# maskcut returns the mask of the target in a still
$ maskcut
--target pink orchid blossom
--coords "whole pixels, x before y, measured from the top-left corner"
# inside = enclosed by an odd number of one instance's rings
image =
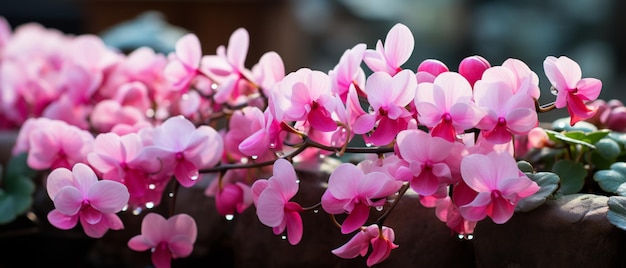
[[[349,88],[353,85],[359,86],[359,88],[365,84],[365,74],[363,70],[360,66],[363,61],[363,56],[366,49],[366,45],[361,43],[356,45],[352,48],[345,51],[341,57],[338,64],[334,68],[333,70],[330,70],[328,74],[330,78],[332,91],[336,94],[339,95],[343,102],[346,100]]]
[[[371,267],[387,259],[391,251],[399,246],[394,244],[395,236],[393,229],[385,226],[380,227],[375,224],[366,227],[362,228],[360,232],[356,233],[347,243],[336,249],[332,250],[332,253],[339,257],[346,259],[351,259],[360,256],[364,257],[369,250],[371,244],[372,251],[369,256],[366,262],[367,267]]]
[[[122,210],[128,202],[129,194],[125,186],[121,183],[107,180],[98,180],[93,170],[88,166],[82,163],[77,163],[72,169],[60,168],[53,170],[47,177],[46,187],[48,195],[54,202],[55,209],[49,212],[47,218],[52,225],[60,229],[67,230],[75,227],[79,220],[86,235],[95,238],[101,238],[109,229],[118,230],[123,229],[123,223],[116,213]]]
[[[472,100],[472,89],[468,81],[459,74],[454,72],[445,72],[436,77],[434,83],[422,83],[418,84],[417,93],[415,100],[415,106],[418,112],[418,121],[431,129],[431,135],[441,137],[449,141],[454,141],[457,134],[474,127],[483,116],[482,112],[476,108]]]
[[[271,89],[275,86],[274,85],[283,79],[285,75],[285,69],[283,61],[279,54],[275,52],[266,52],[259,60],[259,62],[252,67],[252,73],[254,80],[261,88],[265,96],[270,96]]]
[[[417,69],[416,76],[418,83],[427,82],[432,83],[437,76],[442,73],[449,71],[448,67],[442,62],[438,60],[434,59],[426,59],[420,63]]]
[[[357,118],[352,126],[355,134],[363,134],[371,131],[376,127],[374,131],[368,136],[364,137],[365,141],[374,145],[379,146],[387,145],[393,140],[397,133],[405,129],[413,115],[404,107],[411,103],[415,97],[417,85],[415,74],[408,70],[404,70],[393,76],[383,72],[377,72],[368,77],[365,90],[367,94],[368,101],[374,114],[364,114]]]
[[[472,87],[474,86],[475,82],[481,79],[485,70],[491,67],[490,63],[484,58],[480,56],[470,56],[463,59],[460,63],[458,69],[458,73],[465,77]]]
[[[322,197],[321,203],[324,210],[330,214],[340,214],[345,213],[349,214],[342,224],[341,232],[345,234],[352,232],[360,228],[367,221],[371,207],[375,207],[384,205],[387,197],[395,193],[400,189],[402,182],[395,180],[386,174],[381,172],[373,172],[365,174],[359,167],[349,163],[343,163],[336,168],[329,177],[328,183],[328,187]]]
[[[87,155],[88,163],[96,170],[102,173],[102,178],[106,180],[112,180],[122,183],[127,187],[130,194],[129,205],[135,208],[147,206],[155,206],[160,203],[162,194],[169,181],[166,177],[159,177],[151,175],[161,168],[157,165],[148,166],[149,161],[145,161],[139,157],[144,146],[143,142],[138,134],[132,133],[122,136],[112,133],[103,133],[96,136],[93,147],[93,151]]]
[[[249,81],[246,80],[252,77],[251,71],[244,67],[249,45],[249,33],[243,28],[239,28],[231,34],[227,47],[223,46],[218,47],[216,55],[207,55],[202,57],[200,69],[212,79],[216,80],[218,85],[214,99],[217,103],[223,103],[238,104],[243,102],[246,98],[246,96],[252,88]]]
[[[116,126],[121,124],[128,125],[133,125],[146,120],[144,112],[133,106],[123,106],[117,101],[109,99],[98,102],[93,109],[90,116],[90,121],[93,127],[99,132],[108,132]]]
[[[217,211],[220,215],[229,217],[237,213],[241,213],[253,203],[252,191],[250,186],[240,182],[235,182],[237,183],[232,183],[223,185],[221,189],[218,190],[215,196],[215,203]]]
[[[208,126],[201,126],[197,128],[187,119],[182,116],[176,116],[168,119],[153,130],[153,145],[145,148],[142,152],[143,159],[148,159],[159,162],[162,168],[161,173],[174,175],[178,182],[185,187],[189,187],[195,184],[199,177],[199,169],[211,167],[215,165],[221,158],[224,148],[221,136],[212,128]]]
[[[62,168],[70,168],[75,164],[81,162],[85,162],[87,155],[91,150],[94,138],[91,133],[59,120],[44,120],[37,123],[37,127],[29,130],[27,134],[28,144],[28,155],[27,162],[30,167],[38,170]]]
[[[446,161],[449,156],[455,152],[453,143],[438,137],[433,137],[426,133],[420,130],[406,130],[399,133],[397,137],[397,144],[401,158],[405,160],[409,165],[398,168],[396,178],[403,181],[409,181],[412,189],[420,195],[429,196],[435,193],[440,187],[454,182],[451,169]]]
[[[473,190],[478,193],[472,201],[466,204],[459,206],[459,211],[464,218],[473,221],[479,221],[488,216],[492,219],[494,223],[501,224],[506,222],[512,217],[516,205],[518,201],[535,193],[539,190],[539,186],[534,182],[520,172],[514,159],[510,154],[506,153],[492,152],[486,155],[478,154],[472,154],[465,157],[461,163],[461,172],[465,183]]]
[[[272,115],[267,109],[264,113],[258,108],[249,106],[234,112],[229,122],[229,126],[228,130],[224,136],[224,141],[226,148],[226,157],[237,160],[247,157],[251,157],[259,161],[263,161],[275,158],[274,150],[280,150],[282,147],[282,141],[279,135],[281,130],[278,122],[272,119]]]
[[[436,200],[435,213],[438,219],[447,224],[445,225],[457,234],[465,235],[472,234],[477,224],[477,221],[471,221],[464,219],[460,213],[456,204],[452,200],[448,195],[444,198]],[[457,189],[455,187],[455,192]]]
[[[165,68],[164,71],[165,78],[172,84],[174,90],[181,91],[187,91],[189,86],[194,78],[199,72],[199,70],[202,53],[200,42],[197,36],[192,33],[188,33],[178,40],[175,45],[175,58],[169,62]]]
[[[281,234],[286,230],[289,243],[295,245],[299,243],[302,237],[303,231],[302,219],[299,213],[304,211],[300,204],[290,201],[296,194],[298,190],[298,184],[296,174],[292,164],[288,161],[283,159],[279,159],[275,161],[273,169],[273,176],[266,180],[261,179],[254,182],[252,186],[252,190],[254,203],[257,209],[257,215],[260,221],[267,226],[272,227],[274,234]]]
[[[129,248],[136,251],[152,250],[151,260],[153,265],[157,268],[167,268],[171,267],[171,260],[174,259],[187,257],[192,253],[194,244],[197,237],[197,226],[195,220],[190,216],[186,214],[178,214],[173,216],[166,220],[164,217],[156,213],[147,213],[142,221],[141,228],[141,234],[133,237],[127,243]]]
[[[538,125],[538,119],[533,100],[531,96],[520,92],[515,94],[509,83],[503,82],[488,82],[481,80],[474,85],[474,99],[477,107],[482,108],[486,115],[478,123],[476,127],[482,130],[481,135],[491,142],[500,144],[507,143],[512,139],[513,135],[525,135],[534,127]]]
[[[402,70],[401,65],[405,63],[410,57],[413,52],[414,46],[414,38],[410,30],[406,25],[398,23],[391,28],[386,36],[384,46],[381,40],[377,41],[376,47],[375,51],[370,49],[366,50],[363,59],[366,65],[374,72],[385,72],[390,75],[393,76]]]
[[[579,121],[592,117],[595,113],[597,108],[584,104],[587,102],[597,99],[600,93],[602,86],[602,82],[595,78],[582,78],[582,72],[580,67],[576,62],[565,56],[558,57],[548,56],[544,61],[544,70],[546,75],[557,92],[557,98],[555,104],[556,108],[562,108],[566,106],[571,117],[570,124],[572,126]]]
[[[509,58],[502,63],[502,66],[495,66],[488,69],[483,73],[481,80],[485,82],[501,82],[506,83],[509,88],[511,88],[514,94],[522,93],[531,97],[534,99],[539,99],[540,95],[539,80],[537,74],[530,69],[525,63],[517,59]]]
[[[307,68],[302,68],[295,72],[289,74],[280,82],[275,86],[270,99],[270,107],[277,121],[306,121],[310,123],[312,127],[320,131],[328,132],[336,130],[337,126],[333,113],[336,113],[336,106],[341,104],[331,91],[330,81],[328,75],[319,71],[315,71]]]

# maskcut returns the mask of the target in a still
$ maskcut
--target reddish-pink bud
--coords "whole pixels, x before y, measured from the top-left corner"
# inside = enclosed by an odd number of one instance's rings
[[[469,81],[470,85],[474,86],[474,83],[482,78],[482,74],[489,68],[491,67],[489,62],[485,58],[476,55],[474,56],[467,57],[462,60],[459,65],[458,72]]]

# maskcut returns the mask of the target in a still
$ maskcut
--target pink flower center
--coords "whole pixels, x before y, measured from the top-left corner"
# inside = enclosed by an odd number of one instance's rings
[[[446,113],[442,115],[442,121],[445,123],[450,123],[452,120],[451,115],[448,113]]]
[[[498,190],[494,190],[493,192],[492,190],[491,197],[493,199],[498,199],[502,198],[502,195],[500,191]]]
[[[499,117],[498,120],[498,126],[501,126],[506,125],[506,119],[502,117]]]
[[[177,161],[181,161],[185,159],[185,158],[182,152],[178,152],[175,154],[175,158]]]

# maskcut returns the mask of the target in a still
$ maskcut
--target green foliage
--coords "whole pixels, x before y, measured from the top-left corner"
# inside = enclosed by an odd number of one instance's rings
[[[0,224],[8,223],[12,221],[18,216],[27,212],[33,202],[33,194],[35,190],[35,185],[31,179],[36,173],[26,165],[26,153],[12,158],[4,170],[6,172],[0,172],[1,177],[0,178]]]
[[[552,168],[552,172],[556,173],[561,179],[561,184],[559,189],[559,193],[564,194],[571,194],[580,192],[583,188],[585,181],[588,172],[582,164],[571,160],[563,159],[556,162]]]
[[[607,217],[610,222],[617,227],[623,230],[626,230],[626,197],[620,196],[610,196],[608,202],[609,211],[607,212]]]
[[[618,162],[613,164],[612,164],[608,170],[601,170],[596,172],[593,177],[598,184],[601,188],[603,190],[610,193],[617,193],[619,188],[626,183],[626,162]]]
[[[524,199],[520,200],[517,205],[516,210],[526,212],[534,209],[538,207],[544,203],[555,191],[559,186],[559,176],[554,173],[548,172],[542,172],[532,173],[524,172],[530,179],[534,181],[540,186],[540,190],[531,196]]]

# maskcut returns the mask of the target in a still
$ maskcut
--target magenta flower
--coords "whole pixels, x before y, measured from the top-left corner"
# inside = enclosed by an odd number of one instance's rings
[[[347,243],[336,249],[332,250],[332,253],[339,257],[346,259],[351,259],[360,256],[364,257],[367,253],[371,243],[372,250],[366,262],[366,266],[370,267],[383,261],[390,255],[391,250],[396,248],[399,246],[393,243],[395,237],[393,229],[385,226],[380,227],[375,224],[361,229],[361,231],[355,234]]]
[[[153,265],[157,268],[167,268],[171,267],[171,259],[182,258],[189,256],[193,250],[193,246],[197,237],[197,227],[194,219],[190,216],[186,214],[178,214],[171,217],[167,220],[160,215],[155,213],[149,213],[142,219],[141,234],[133,237],[128,241],[128,247],[133,250],[138,251],[152,250],[151,258]]]
[[[471,221],[479,221],[488,216],[492,219],[494,223],[501,224],[506,222],[512,217],[515,207],[519,200],[530,196],[539,190],[539,186],[534,182],[520,172],[514,159],[510,154],[506,153],[492,152],[486,155],[478,154],[472,154],[465,157],[461,163],[461,172],[464,182],[473,190],[478,193],[471,202],[463,205],[459,205],[459,211],[464,218]]]
[[[485,70],[491,67],[490,63],[484,58],[480,56],[470,56],[463,59],[460,63],[458,69],[458,73],[465,77],[473,88],[475,82],[481,79]]]
[[[60,229],[67,230],[75,227],[79,219],[86,235],[95,238],[101,238],[109,229],[118,230],[123,228],[123,223],[115,213],[121,211],[126,205],[129,199],[129,192],[123,184],[114,181],[104,180],[98,180],[93,170],[85,164],[79,163],[73,166],[71,171],[65,168],[59,168],[52,171],[47,178],[46,188],[48,195],[54,202],[55,209],[49,212],[47,218],[52,225]]]
[[[198,74],[198,70],[202,56],[202,52],[199,39],[194,33],[188,33],[178,40],[175,45],[175,58],[168,63],[164,70],[164,76],[172,85],[177,90],[186,91],[191,83],[194,77]]]
[[[485,82],[501,82],[506,83],[508,87],[512,89],[514,94],[521,93],[529,96],[535,99],[539,99],[540,95],[539,80],[537,74],[530,69],[523,61],[517,59],[509,58],[502,63],[502,66],[491,67],[484,72],[481,80]]]
[[[398,191],[403,183],[395,180],[384,172],[373,172],[365,174],[359,167],[349,163],[345,163],[338,166],[331,174],[328,181],[328,187],[322,197],[321,203],[324,210],[330,214],[336,214],[347,213],[349,214],[342,224],[341,232],[345,234],[352,232],[360,228],[367,221],[371,207],[383,206],[386,202],[386,198]]]
[[[456,134],[462,132],[475,126],[478,121],[482,118],[482,113],[477,109],[472,101],[472,88],[466,79],[459,74],[454,72],[445,72],[436,77],[434,83],[422,83],[418,84],[417,94],[415,98],[415,105],[418,112],[418,121],[428,127],[432,130],[432,136],[436,136],[441,137],[449,141],[454,141],[456,138]]]
[[[252,192],[258,218],[265,225],[273,228],[274,234],[281,234],[286,230],[289,243],[295,245],[299,243],[302,237],[303,231],[302,219],[299,213],[304,209],[297,203],[289,201],[298,192],[298,184],[296,174],[292,164],[288,161],[283,159],[279,159],[275,161],[273,169],[273,176],[266,180],[261,179],[254,182],[252,186]]]
[[[363,114],[354,121],[352,126],[355,134],[363,134],[369,132],[376,127],[374,131],[368,136],[363,138],[368,142],[374,145],[381,146],[389,144],[399,132],[407,128],[408,122],[412,117],[412,113],[408,111],[405,107],[411,103],[415,97],[417,85],[415,74],[408,70],[403,70],[392,77],[388,74],[383,72],[378,72],[371,75],[367,80],[365,89],[373,114]]]
[[[434,59],[426,59],[420,63],[417,69],[416,76],[418,83],[427,82],[432,83],[437,76],[442,73],[449,71],[448,67],[442,62],[438,60]]]
[[[600,93],[602,86],[602,82],[594,78],[587,78],[581,79],[582,73],[579,65],[568,57],[562,56],[558,58],[549,55],[544,61],[544,71],[553,86],[557,91],[556,108],[561,108],[566,106],[571,117],[570,124],[573,125],[577,122],[592,117],[595,113],[597,108],[586,105],[585,103],[597,99]]]
[[[261,88],[265,96],[270,96],[270,91],[273,86],[284,78],[285,74],[285,69],[283,61],[279,54],[275,52],[271,51],[265,53],[259,60],[259,62],[255,65],[251,69],[254,80]]]
[[[224,185],[221,190],[220,188],[215,195],[215,203],[217,211],[220,215],[226,216],[229,215],[233,215],[236,213],[242,213],[249,205],[253,203],[252,192],[250,186],[240,182],[237,182]]]
[[[147,161],[158,161],[161,165],[163,174],[173,174],[179,183],[185,187],[189,187],[196,183],[199,177],[199,169],[214,166],[221,158],[223,151],[223,142],[221,136],[212,128],[208,126],[201,126],[197,128],[188,120],[182,116],[176,116],[168,119],[161,125],[153,130],[153,145],[145,148],[139,157]]]
[[[280,82],[275,86],[270,99],[270,108],[278,121],[308,121],[312,127],[320,131],[329,132],[337,129],[337,125],[333,116],[336,110],[336,106],[341,104],[331,91],[330,81],[328,75],[319,71],[315,71],[306,68],[302,68],[295,72],[289,74]]]
[[[401,71],[401,65],[405,63],[410,57],[414,48],[414,38],[409,28],[402,24],[398,23],[392,27],[386,36],[384,46],[381,40],[378,40],[376,46],[376,50],[367,49],[365,52],[363,60],[368,67],[374,72],[385,72],[392,76]]]
[[[480,80],[474,85],[474,99],[477,106],[485,111],[485,115],[475,127],[482,130],[481,133],[488,141],[500,144],[507,143],[512,140],[512,135],[524,135],[534,127],[538,125],[537,111],[535,111],[534,102],[531,96],[520,92],[514,95],[514,90],[509,83],[502,81],[487,82]]]
[[[154,205],[158,205],[161,199],[162,193],[169,181],[168,179],[151,175],[151,173],[155,173],[160,169],[159,165],[154,164],[150,167],[151,162],[145,161],[139,158],[141,151],[144,147],[143,142],[138,134],[132,133],[121,136],[113,133],[104,133],[97,135],[94,142],[93,151],[86,155],[90,165],[96,170],[102,173],[103,179],[116,181],[122,183],[127,187],[130,194],[129,204],[133,207],[141,207],[150,202]]]
[[[451,169],[446,161],[449,156],[454,152],[453,148],[454,144],[439,137],[432,137],[428,134],[420,130],[406,130],[399,133],[397,137],[397,144],[401,158],[408,162],[408,166],[403,166],[399,168],[396,174],[397,179],[410,182],[411,188],[420,195],[428,196],[433,194],[441,187],[453,182],[452,177]]]

